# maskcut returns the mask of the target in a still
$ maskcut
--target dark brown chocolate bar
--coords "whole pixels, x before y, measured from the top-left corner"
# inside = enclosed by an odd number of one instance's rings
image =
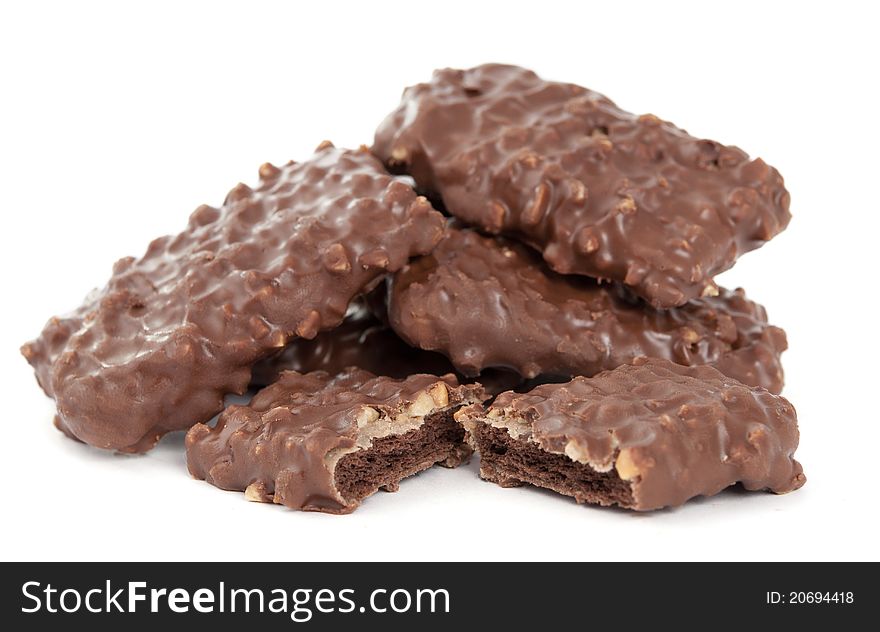
[[[454,417],[467,428],[468,438],[480,453],[482,478],[507,487],[527,483],[574,497],[577,501],[642,510],[676,506],[696,496],[711,495],[739,482],[748,490],[770,490],[780,494],[800,488],[806,480],[799,463],[792,458],[799,439],[795,409],[786,399],[759,388],[751,388],[725,376],[712,367],[685,367],[664,360],[643,358],[591,378],[576,378],[569,383],[541,385],[527,394],[502,393],[486,411],[480,404],[462,408]]]
[[[453,414],[460,406],[485,401],[486,395],[478,385],[459,386],[454,376],[412,375],[403,380],[375,376],[361,369],[349,369],[333,377],[322,371],[305,374],[285,371],[274,384],[259,392],[248,406],[231,406],[221,415],[215,428],[199,423],[188,432],[186,440],[188,466],[192,475],[223,489],[243,491],[250,500],[279,503],[294,509],[347,514],[380,488],[395,491],[400,480],[439,463],[453,468],[469,456],[462,427],[454,421]]]
[[[544,258],[554,270],[621,282],[657,307],[680,306],[690,299],[718,292],[712,277],[732,266],[740,254],[755,249],[784,229],[789,221],[789,197],[779,173],[759,159],[752,160],[740,149],[692,137],[682,130],[651,115],[636,116],[622,110],[604,96],[576,85],[545,81],[530,71],[513,66],[486,65],[467,70],[439,70],[430,82],[406,89],[401,105],[378,129],[373,150],[393,169],[410,173],[428,194],[440,198],[449,213],[486,230],[518,237],[543,252]]]
[[[441,375],[455,371],[449,360],[441,354],[424,350],[408,345],[389,327],[363,306],[358,305],[339,327],[319,333],[314,339],[295,339],[278,353],[256,364],[253,369],[251,387],[262,387],[273,383],[282,371],[296,371],[302,373],[323,370],[333,375],[349,367],[357,367],[378,375],[401,379],[413,374],[422,373]]]
[[[696,299],[678,309],[658,310],[635,298],[621,284],[602,284],[585,277],[559,275],[551,271],[531,249],[506,239],[485,237],[469,230],[452,227],[431,254],[416,260],[394,275],[390,286],[388,318],[395,331],[410,344],[447,355],[458,370],[471,377],[492,366],[511,369],[530,379],[539,375],[588,376],[624,364],[639,356],[664,358],[683,365],[710,364],[737,380],[778,393],[784,384],[780,355],[787,347],[784,331],[768,324],[764,308],[746,299],[742,290],[720,290],[719,296]]]
[[[326,143],[305,163],[260,167],[260,187],[252,189],[242,183],[232,190],[221,207],[202,206],[193,213],[185,232],[155,240],[141,259],[125,258],[116,263],[109,283],[70,317],[50,320],[39,339],[23,347],[22,352],[34,367],[41,385],[58,403],[58,424],[65,432],[98,447],[134,452],[148,451],[164,433],[208,420],[222,408],[224,395],[246,390],[253,364],[296,338],[310,339],[342,322],[350,301],[405,264],[411,256],[429,252],[443,234],[444,218],[407,184],[391,176],[367,150],[339,150]]]

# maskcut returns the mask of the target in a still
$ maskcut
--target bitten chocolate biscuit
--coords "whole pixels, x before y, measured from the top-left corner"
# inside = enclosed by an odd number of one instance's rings
[[[375,376],[363,370],[349,369],[334,377],[322,371],[305,374],[284,372],[276,383],[259,392],[248,406],[230,406],[220,417],[215,428],[200,423],[188,431],[186,442],[188,466],[193,475],[225,490],[244,490],[247,499],[278,503],[294,509],[349,514],[361,501],[381,488],[395,491],[400,480],[439,463],[453,468],[467,458],[471,450],[463,443],[464,431],[453,419],[453,413],[462,405],[483,402],[487,397],[478,385],[459,386],[453,376],[412,375],[403,380]]]
[[[393,276],[389,296],[388,320],[400,336],[413,345],[445,354],[462,374],[473,376],[491,366],[511,369],[530,379],[539,375],[588,376],[624,364],[639,356],[664,358],[683,365],[710,364],[739,381],[778,393],[784,384],[780,355],[787,347],[784,331],[768,324],[764,308],[746,299],[742,290],[720,290],[719,296],[697,299],[679,308],[657,310],[638,300],[619,284],[602,284],[585,277],[559,275],[551,271],[531,249],[506,239],[485,237],[473,232],[452,227],[431,254],[414,261]]]
[[[369,152],[335,149],[328,142],[306,163],[260,167],[260,187],[252,189],[242,183],[232,190],[220,208],[202,206],[193,213],[185,232],[155,240],[141,259],[125,258],[116,263],[110,282],[70,317],[50,320],[39,339],[23,347],[22,352],[35,369],[43,389],[57,400],[59,426],[71,435],[98,447],[134,452],[148,451],[164,433],[207,420],[222,409],[224,394],[244,392],[254,363],[298,337],[309,339],[341,322],[351,300],[415,255],[429,252],[442,236],[444,218],[405,183],[389,175]]]
[[[333,375],[348,367],[357,367],[378,375],[402,379],[412,374],[423,373],[441,375],[455,371],[449,360],[441,354],[424,350],[408,345],[390,328],[363,306],[357,306],[339,327],[319,333],[314,339],[296,339],[278,353],[256,364],[253,368],[251,386],[263,387],[274,382],[282,371],[296,371],[302,373],[323,370]]]
[[[747,387],[709,367],[684,367],[664,360],[643,358],[591,378],[577,378],[566,384],[544,384],[525,394],[502,393],[486,411],[479,405],[464,407],[455,416],[468,430],[468,438],[480,453],[482,478],[507,487],[527,483],[574,497],[577,501],[642,510],[676,506],[696,496],[715,494],[737,482],[749,490],[770,490],[780,494],[800,488],[806,480],[799,463],[792,458],[799,439],[795,410],[788,401],[763,389]]]
[[[373,149],[391,169],[409,172],[429,195],[440,197],[449,213],[486,230],[516,236],[540,250],[553,270],[622,282],[657,307],[679,306],[696,297],[716,294],[713,276],[731,267],[740,254],[755,249],[784,229],[789,221],[789,197],[779,173],[759,159],[752,160],[741,150],[691,136],[682,130],[651,115],[636,116],[622,110],[604,96],[576,85],[545,81],[528,70],[512,66],[486,65],[467,70],[439,70],[430,82],[406,89],[400,106],[378,128]]]

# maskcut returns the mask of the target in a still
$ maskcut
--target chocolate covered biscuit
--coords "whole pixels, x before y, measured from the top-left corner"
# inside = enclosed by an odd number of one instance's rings
[[[411,256],[429,252],[443,234],[443,217],[405,183],[389,175],[365,149],[349,152],[324,143],[309,161],[277,167],[267,164],[260,168],[260,184],[255,190],[241,183],[232,190],[221,207],[198,207],[182,234],[155,239],[141,259],[125,258],[116,263],[110,281],[70,318],[50,320],[40,338],[22,348],[45,390],[57,400],[59,425],[69,434],[98,447],[135,452],[148,451],[164,433],[208,420],[222,408],[224,394],[244,392],[254,363],[297,338],[309,339],[341,322],[351,300],[379,281],[388,272],[401,268]]]
[[[742,290],[720,290],[718,296],[696,299],[678,309],[658,310],[633,297],[621,284],[602,284],[585,277],[559,275],[550,270],[531,249],[506,239],[485,237],[472,231],[451,227],[433,252],[407,265],[394,275],[390,285],[388,318],[395,331],[410,344],[447,355],[458,370],[471,377],[491,366],[511,369],[530,379],[539,375],[588,376],[626,363],[638,356],[661,357],[683,365],[710,364],[737,380],[778,393],[784,384],[780,356],[787,346],[784,331],[768,324],[764,308],[748,300]]]
[[[480,403],[487,398],[478,385],[459,386],[454,376],[412,375],[403,380],[375,376],[361,369],[349,369],[333,377],[322,371],[305,374],[285,371],[274,384],[259,392],[248,406],[231,406],[221,415],[215,428],[199,423],[188,432],[186,440],[188,466],[193,475],[223,489],[243,491],[248,499],[279,504],[295,509],[347,514],[380,488],[395,490],[400,480],[439,463],[451,467],[460,464],[471,452],[463,442],[464,430],[453,420],[453,413],[462,405]]]
[[[415,373],[428,373],[438,375],[454,372],[454,367],[444,355],[409,346],[387,325],[362,306],[358,306],[339,327],[319,333],[314,339],[296,339],[278,353],[257,363],[253,368],[251,386],[261,387],[273,383],[282,371],[296,371],[302,373],[323,370],[333,375],[348,367],[357,367],[378,375],[401,379]]]
[[[527,483],[574,497],[577,501],[642,510],[676,506],[696,496],[715,494],[737,482],[749,490],[769,490],[780,494],[800,488],[806,480],[799,463],[792,458],[799,439],[795,410],[788,401],[761,388],[751,388],[725,376],[712,367],[685,367],[664,360],[639,358],[631,364],[588,378],[576,378],[569,383],[542,385],[525,394],[502,393],[486,411],[479,404],[462,408],[455,416],[468,430],[468,439],[480,453],[482,478],[507,487]]]
[[[449,213],[489,231],[518,237],[543,252],[544,259],[554,270],[621,282],[657,307],[680,306],[690,299],[717,294],[713,277],[732,266],[738,256],[763,244],[786,227],[789,221],[789,197],[779,173],[759,159],[751,160],[741,149],[694,137],[653,115],[636,116],[622,110],[604,96],[576,85],[546,81],[529,71],[515,66],[486,65],[467,70],[439,70],[430,82],[406,89],[400,106],[378,129],[373,150],[393,169],[410,173],[427,194],[439,197]]]

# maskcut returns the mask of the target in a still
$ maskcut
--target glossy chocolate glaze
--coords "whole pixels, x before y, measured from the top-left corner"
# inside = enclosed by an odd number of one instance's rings
[[[414,261],[393,276],[389,297],[389,321],[398,334],[410,344],[447,355],[458,370],[471,377],[490,367],[513,369],[529,379],[541,375],[589,376],[626,363],[638,356],[661,357],[683,365],[711,364],[734,379],[778,393],[784,384],[780,356],[787,346],[784,331],[767,323],[765,308],[748,300],[742,290],[720,290],[719,296],[697,299],[679,308],[658,310],[635,298],[621,284],[601,284],[588,278],[559,275],[550,270],[532,250],[508,239],[487,237],[470,230],[452,227],[431,254]]]
[[[45,390],[57,400],[59,424],[82,441],[103,448],[136,452],[148,451],[164,433],[207,420],[222,409],[224,395],[246,390],[253,364],[298,337],[308,339],[341,323],[351,300],[416,255],[429,252],[441,237],[445,220],[406,183],[389,175],[369,152],[337,149],[327,142],[309,161],[277,167],[267,164],[260,168],[260,184],[255,190],[241,183],[232,190],[221,207],[198,207],[184,232],[152,241],[144,257],[118,260],[109,283],[70,317],[50,320],[39,339],[21,348]]]
[[[751,160],[741,149],[694,137],[653,115],[636,116],[622,110],[603,95],[573,84],[546,81],[520,67],[491,64],[466,70],[440,69],[429,82],[406,89],[401,104],[378,128],[373,149],[391,169],[411,174],[426,193],[440,198],[450,214],[486,230],[518,237],[541,251],[553,270],[621,282],[657,307],[672,307],[718,291],[712,277],[732,266],[738,256],[763,244],[786,227],[789,221],[789,195],[778,172],[759,159]]]

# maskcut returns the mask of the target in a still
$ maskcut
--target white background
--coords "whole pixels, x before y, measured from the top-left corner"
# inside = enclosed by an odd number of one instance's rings
[[[491,9],[486,2],[420,3],[224,2],[115,2],[3,3],[0,13],[0,211],[5,289],[0,360],[4,387],[0,559],[253,560],[407,559],[650,560],[878,560],[877,465],[880,453],[877,288],[880,147],[876,18],[869,3],[836,2],[823,9],[804,2],[668,3],[505,2]],[[371,143],[374,128],[397,103],[402,87],[428,78],[436,66],[468,67],[488,60],[527,65],[548,78],[571,81],[602,91],[630,111],[655,113],[701,135],[740,146],[781,169],[792,195],[793,221],[786,232],[721,277],[723,285],[742,285],[789,334],[786,393],[799,411],[807,486],[788,496],[733,491],[674,510],[645,515],[578,506],[573,501],[530,488],[504,489],[478,480],[476,464],[453,471],[436,469],[405,482],[397,494],[377,494],[349,517],[306,514],[249,502],[187,476],[181,435],[169,437],[143,458],[117,456],[68,441],[50,425],[54,407],[41,393],[17,347],[38,334],[48,317],[76,306],[88,290],[105,282],[114,259],[141,254],[152,237],[180,230],[198,203],[219,203],[238,180],[254,183],[261,162],[306,158],[325,137],[344,147]]]

